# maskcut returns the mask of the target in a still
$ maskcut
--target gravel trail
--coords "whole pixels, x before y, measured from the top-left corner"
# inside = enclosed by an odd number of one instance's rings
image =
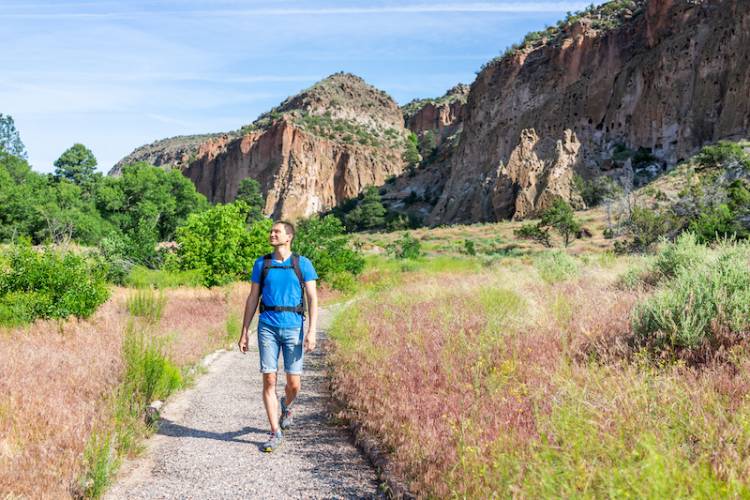
[[[220,353],[194,387],[172,398],[163,409],[158,432],[146,442],[147,449],[143,456],[124,465],[117,481],[105,496],[113,499],[160,498],[378,498],[376,474],[372,466],[353,444],[348,430],[328,425],[325,410],[327,398],[321,345],[326,342],[325,331],[319,331],[318,349],[305,355],[302,388],[297,400],[294,426],[285,432],[284,442],[278,451],[268,454],[260,451],[259,446],[266,440],[269,428],[261,397],[262,388],[257,349],[257,337],[251,328],[249,352],[243,355],[237,351]],[[319,323],[324,330],[330,322],[331,312],[321,309]],[[283,395],[283,377],[280,372],[277,394]]]

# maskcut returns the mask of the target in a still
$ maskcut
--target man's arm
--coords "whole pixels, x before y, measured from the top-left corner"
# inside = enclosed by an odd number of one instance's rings
[[[318,316],[318,302],[316,284],[315,280],[305,282],[305,287],[309,318],[307,332],[304,338],[304,347],[306,352],[310,352],[314,350],[316,346],[317,320]]]
[[[242,329],[241,330],[241,335],[238,344],[241,353],[247,352],[248,338],[248,330],[256,311],[258,305],[260,292],[258,283],[252,282],[251,291],[247,299],[245,307]]]

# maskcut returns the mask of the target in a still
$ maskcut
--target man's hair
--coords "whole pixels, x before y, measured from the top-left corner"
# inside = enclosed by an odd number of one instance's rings
[[[294,238],[295,232],[295,226],[290,222],[284,220],[274,221],[273,225],[283,225],[287,234]]]

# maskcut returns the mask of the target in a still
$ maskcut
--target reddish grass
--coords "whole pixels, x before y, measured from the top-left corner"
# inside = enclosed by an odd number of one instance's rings
[[[83,449],[95,425],[107,425],[109,407],[105,399],[119,383],[122,374],[121,347],[123,332],[128,319],[126,300],[129,290],[117,289],[111,298],[90,319],[83,321],[72,319],[59,324],[53,321],[39,321],[30,326],[0,332],[0,472],[0,492],[21,496],[55,498],[70,496],[81,471]],[[249,286],[237,285],[228,293],[223,290],[177,289],[166,291],[168,299],[162,319],[156,328],[156,335],[166,335],[171,338],[170,349],[174,361],[181,365],[193,364],[209,351],[221,345],[225,339],[224,322],[230,311],[240,317]]]
[[[354,334],[358,341],[344,344],[333,353],[335,395],[346,402],[349,408],[344,416],[359,421],[389,449],[396,473],[422,496],[480,495],[490,490],[478,469],[491,470],[497,453],[490,451],[501,442],[509,449],[526,449],[539,438],[538,417],[549,413],[558,389],[554,375],[566,361],[592,353],[608,354],[611,349],[606,339],[629,331],[628,313],[636,298],[634,294],[600,286],[585,279],[548,288],[526,280],[529,271],[512,276],[504,270],[498,275],[443,277],[441,282],[429,280],[406,285],[400,293],[393,292],[379,299],[364,299],[357,307],[358,320],[345,323],[337,336]],[[498,324],[491,319],[498,312],[486,307],[477,299],[483,287],[511,287],[527,304],[519,312]],[[466,457],[471,456],[472,472],[464,470]],[[557,299],[562,305],[550,307]]]

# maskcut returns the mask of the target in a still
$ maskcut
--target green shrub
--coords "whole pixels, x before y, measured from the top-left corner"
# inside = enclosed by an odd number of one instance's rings
[[[180,371],[167,357],[164,339],[150,336],[146,332],[136,330],[135,324],[130,323],[127,328],[123,342],[123,358],[126,368],[123,382],[130,392],[132,400],[137,408],[141,411],[149,404],[156,399],[163,399],[182,386],[182,377]]]
[[[399,259],[414,259],[419,258],[422,254],[420,241],[413,237],[408,233],[404,233],[400,239],[388,245],[386,249],[388,254]]]
[[[590,180],[584,180],[582,176],[576,175],[574,179],[574,188],[580,195],[585,202],[586,206],[591,207],[597,205],[607,198],[611,198],[622,190],[613,179],[607,176],[600,176]]]
[[[702,361],[710,358],[719,352],[719,347],[726,347],[739,341],[750,329],[750,246],[723,242],[715,252],[703,246],[696,246],[694,240],[674,244],[684,248],[675,250],[659,264],[665,276],[674,276],[664,284],[664,288],[637,306],[633,314],[633,332],[637,344],[646,347],[652,352],[686,358],[695,361]]]
[[[572,207],[564,200],[557,198],[548,209],[544,211],[539,224],[541,228],[548,227],[554,228],[562,237],[566,248],[569,244],[570,240],[576,237],[576,235],[581,229],[580,221],[575,218]]]
[[[357,290],[357,281],[355,277],[352,273],[344,271],[342,272],[330,273],[327,280],[333,289],[340,291],[346,294],[350,294]]]
[[[161,319],[166,302],[166,296],[161,291],[157,294],[151,289],[138,290],[131,294],[127,301],[127,308],[131,315],[137,317],[141,317],[153,323],[157,322]]]
[[[745,169],[750,169],[750,155],[746,152],[741,144],[729,141],[720,141],[719,143],[702,148],[696,158],[697,162],[704,167],[717,167],[726,166],[733,163],[741,164]]]
[[[668,244],[663,247],[655,259],[653,268],[659,275],[661,279],[671,279],[675,277],[680,270],[688,270],[700,267],[701,265],[705,263],[709,256],[705,246],[699,244],[695,235],[688,232],[680,235],[674,243]]]
[[[520,228],[514,230],[514,235],[520,239],[528,239],[540,243],[546,247],[550,247],[551,245],[549,230],[538,224],[527,223],[522,225]]]
[[[194,269],[201,272],[203,284],[208,287],[225,284],[243,277],[253,266],[255,259],[271,251],[268,236],[272,223],[269,219],[260,219],[246,229],[248,207],[243,201],[230,204],[218,205],[206,211],[190,215],[186,223],[177,229],[178,252],[181,269],[186,270]]]
[[[106,282],[106,265],[99,260],[92,259],[70,252],[58,252],[46,247],[43,251],[36,251],[26,241],[5,250],[3,259],[6,263],[4,269],[0,269],[0,323],[8,325],[26,323],[38,318],[65,318],[72,315],[82,318],[90,316],[110,295]]]
[[[630,217],[625,226],[626,232],[630,237],[623,242],[616,242],[615,249],[618,253],[633,252],[644,252],[650,250],[660,239],[668,234],[673,224],[673,222],[669,215],[645,208],[639,207],[634,207]]]
[[[162,289],[179,287],[183,286],[188,287],[199,287],[203,285],[203,277],[200,271],[196,270],[174,271],[164,269],[156,270],[149,269],[144,266],[137,265],[132,268],[124,281],[128,286],[136,288],[153,288]]]
[[[467,255],[474,256],[477,254],[475,244],[473,240],[466,239],[463,243],[463,250]]]
[[[293,251],[309,258],[313,264],[320,278],[325,281],[329,280],[333,274],[347,272],[357,276],[364,268],[364,260],[360,252],[352,248],[349,242],[349,238],[341,221],[333,215],[329,215],[322,218],[315,216],[299,222],[293,244]]]
[[[548,251],[543,253],[535,258],[534,264],[541,278],[548,283],[553,283],[566,280],[575,277],[579,272],[579,266],[575,259],[563,251],[555,250],[557,251]]]

